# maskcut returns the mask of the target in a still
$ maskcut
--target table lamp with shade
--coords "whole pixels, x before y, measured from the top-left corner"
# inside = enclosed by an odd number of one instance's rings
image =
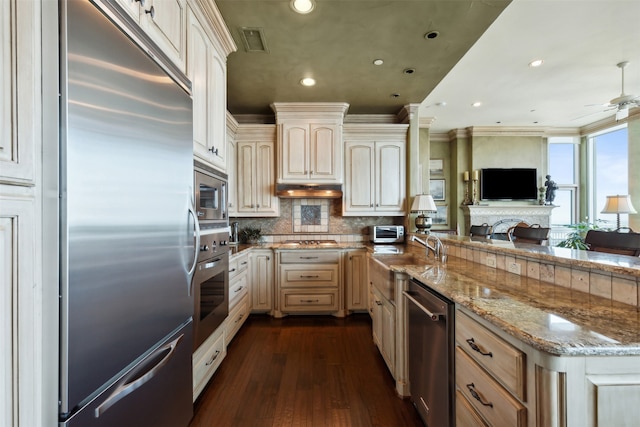
[[[426,212],[437,212],[437,207],[432,196],[423,194],[415,196],[411,209],[411,213],[419,213],[415,220],[415,224],[418,233],[424,233],[426,234],[432,225],[432,219],[428,216],[423,215]]]
[[[600,213],[613,213],[617,214],[617,229],[621,229],[620,220],[620,214],[633,214],[637,213],[632,204],[629,195],[613,195],[611,196],[606,196],[607,200],[604,208]]]

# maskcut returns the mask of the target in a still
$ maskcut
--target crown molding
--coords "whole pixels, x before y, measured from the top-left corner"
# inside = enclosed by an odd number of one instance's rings
[[[470,127],[466,128],[468,132],[469,136],[524,136],[541,137],[545,136],[545,129],[538,127],[512,127],[478,126],[476,127]]]
[[[206,0],[192,0],[191,3],[195,4],[203,15],[205,16],[215,37],[215,41],[225,55],[225,59],[230,53],[237,51],[237,47],[225,22],[221,14],[214,1]]]
[[[405,140],[409,126],[408,124],[384,124],[380,123],[376,124],[346,123],[343,126],[343,140],[364,140],[371,141],[372,139],[379,140],[392,138],[393,139],[401,139]]]
[[[350,115],[346,115],[344,119],[345,124],[349,123],[378,124],[398,124],[397,116],[392,114],[352,114]]]
[[[269,105],[275,113],[276,123],[280,123],[284,120],[295,119],[305,119],[313,118],[314,120],[323,119],[342,122],[349,107],[348,103],[312,102],[308,103],[304,102],[276,102]]]
[[[433,123],[436,119],[435,117],[419,117],[419,128],[430,128]]]
[[[227,132],[235,135],[237,132],[239,125],[238,121],[233,117],[229,111],[226,111],[226,124]]]
[[[276,124],[240,124],[237,131],[235,141],[241,142],[246,141],[266,141],[273,142],[276,135]]]

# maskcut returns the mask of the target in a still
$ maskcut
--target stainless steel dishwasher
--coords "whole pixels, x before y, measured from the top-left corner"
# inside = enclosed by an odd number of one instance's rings
[[[454,304],[413,278],[409,283],[409,289],[403,292],[408,304],[408,321],[409,375],[411,399],[427,427],[448,427],[454,425],[454,400],[455,382],[453,357],[454,325]]]

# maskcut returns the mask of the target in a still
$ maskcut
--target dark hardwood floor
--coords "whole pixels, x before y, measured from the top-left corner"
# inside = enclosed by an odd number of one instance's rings
[[[395,392],[395,384],[372,340],[370,317],[366,314],[355,314],[343,319],[326,316],[293,316],[277,319],[262,315],[251,315],[229,346],[226,358],[195,404],[195,415],[189,427],[238,426],[275,426],[402,426],[424,426],[410,401],[399,398]]]

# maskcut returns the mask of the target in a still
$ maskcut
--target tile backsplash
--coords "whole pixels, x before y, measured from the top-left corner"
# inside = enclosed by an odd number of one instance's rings
[[[342,216],[342,199],[286,199],[282,198],[280,202],[280,217],[272,218],[231,218],[232,222],[237,220],[240,229],[247,227],[260,228],[264,236],[273,235],[308,234],[356,235],[368,235],[368,226],[373,225],[402,225],[405,217],[368,217],[364,216],[352,217]],[[320,206],[320,224],[313,224],[317,210],[312,208],[303,226],[301,206]],[[300,223],[296,226],[296,206],[298,206]],[[326,207],[326,218],[324,214],[323,207]],[[324,218],[327,223],[322,223]]]

